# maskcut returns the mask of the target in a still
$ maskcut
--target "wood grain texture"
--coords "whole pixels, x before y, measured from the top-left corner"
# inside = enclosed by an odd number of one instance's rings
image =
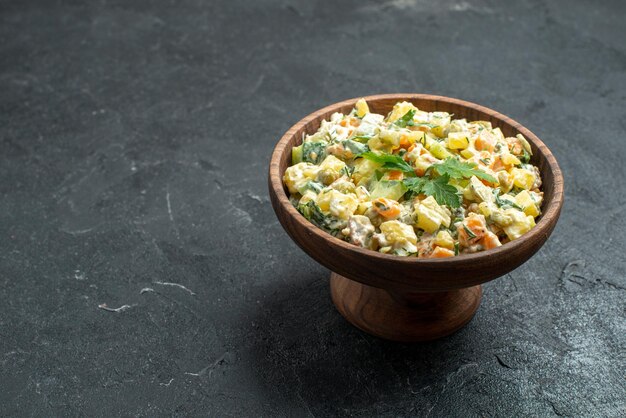
[[[470,321],[480,304],[482,290],[480,285],[446,292],[407,294],[391,293],[385,290],[365,285],[346,278],[335,273],[331,273],[330,286],[332,299],[339,312],[350,322],[358,328],[373,335],[390,340],[404,342],[429,341],[452,334]]]
[[[365,97],[372,112],[387,114],[398,101],[408,101],[425,111],[444,111],[452,113],[458,118],[490,121],[494,127],[499,127],[506,137],[521,133],[528,139],[533,151],[531,162],[540,168],[543,182],[544,201],[541,216],[533,229],[518,239],[491,250],[444,259],[421,259],[384,254],[359,247],[334,237],[314,225],[304,218],[289,201],[288,192],[282,182],[283,173],[291,163],[291,148],[300,144],[304,134],[311,134],[319,128],[321,121],[327,119],[335,112],[348,113],[358,99],[351,99],[331,105],[315,112],[301,120],[288,130],[276,145],[269,166],[269,192],[272,205],[281,224],[293,240],[312,258],[339,275],[372,287],[384,289],[395,294],[404,295],[420,292],[444,292],[472,287],[506,274],[526,261],[541,248],[553,230],[558,220],[563,203],[563,177],[557,161],[546,145],[529,130],[513,120],[495,111],[473,103],[447,97],[417,94],[391,94]],[[377,328],[369,327],[368,331],[381,335],[386,335]],[[335,293],[354,288],[344,285],[334,290]],[[354,310],[337,307],[344,315]],[[336,301],[346,299],[337,294]],[[356,318],[348,317],[355,324]],[[365,330],[366,326],[356,325]]]

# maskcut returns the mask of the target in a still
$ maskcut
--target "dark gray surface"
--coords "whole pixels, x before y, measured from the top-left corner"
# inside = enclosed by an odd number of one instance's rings
[[[622,416],[626,415],[625,204],[626,7],[624,2],[523,1],[505,6],[500,2],[412,1],[321,3],[303,1],[197,2],[104,1],[87,5],[52,2],[4,2],[0,8],[0,303],[0,415],[50,416],[175,415],[251,416]],[[386,92],[425,92],[459,97],[496,109],[528,126],[552,149],[564,170],[567,197],[560,223],[540,253],[512,274],[486,285],[483,303],[473,321],[456,335],[427,345],[403,345],[378,340],[354,329],[335,311],[328,296],[328,273],[293,245],[276,221],[266,193],[266,168],[273,145],[292,124],[315,109],[349,97]],[[129,309],[112,313],[98,308],[101,304]],[[157,283],[180,283],[187,289]]]

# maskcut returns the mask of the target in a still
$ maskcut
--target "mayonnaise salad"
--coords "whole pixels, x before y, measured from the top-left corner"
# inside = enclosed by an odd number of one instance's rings
[[[291,195],[290,199],[299,212],[315,225],[335,236],[358,246],[383,253],[422,258],[442,258],[491,249],[518,238],[533,228],[540,213],[543,196],[539,170],[529,162],[533,151],[523,135],[507,137],[489,122],[454,119],[450,113],[422,111],[409,102],[398,102],[387,116],[371,113],[365,100],[359,99],[349,114],[336,113],[322,123],[318,131],[303,138],[303,143],[292,149],[292,164],[285,172],[283,180]]]

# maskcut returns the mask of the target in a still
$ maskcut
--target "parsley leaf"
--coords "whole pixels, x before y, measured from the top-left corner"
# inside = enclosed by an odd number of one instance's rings
[[[461,203],[461,199],[456,188],[448,183],[450,179],[448,175],[444,175],[434,179],[423,177],[410,178],[403,180],[404,184],[411,195],[424,194],[434,197],[438,204],[442,205],[446,205],[453,208],[460,207]]]
[[[496,179],[482,170],[477,169],[475,163],[461,162],[459,160],[449,156],[444,162],[432,165],[429,169],[435,169],[439,175],[447,175],[451,178],[461,179],[462,178],[470,178],[473,176],[487,181],[491,183],[497,183]]]
[[[392,170],[398,170],[402,171],[406,173],[413,173],[414,171],[410,164],[397,155],[387,154],[377,154],[373,152],[369,151],[362,154],[360,156],[369,160],[382,164],[382,168]]]
[[[441,176],[424,184],[423,191],[426,195],[433,196],[439,205],[446,205],[453,208],[461,206],[461,200],[457,188],[449,184],[450,177],[446,174]]]
[[[413,118],[415,114],[415,109],[410,109],[409,111],[400,118],[394,122],[394,124],[400,127],[405,128],[408,126],[413,126],[414,124]]]
[[[412,178],[408,178],[403,180],[404,185],[406,186],[408,191],[411,195],[415,195],[423,193],[423,189],[425,184],[431,180],[426,177],[414,177]]]

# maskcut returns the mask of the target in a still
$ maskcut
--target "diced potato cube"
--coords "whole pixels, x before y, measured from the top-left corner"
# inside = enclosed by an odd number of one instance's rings
[[[340,172],[342,169],[346,167],[346,163],[342,161],[336,157],[332,155],[328,155],[323,161],[320,165],[320,169],[323,170],[331,170],[336,172]]]
[[[342,161],[333,155],[328,155],[320,165],[319,168],[318,179],[323,183],[327,185],[333,182],[341,176],[341,172],[346,166],[345,162]]]
[[[367,113],[362,119],[360,125],[356,129],[355,134],[357,135],[374,136],[379,129],[378,127],[381,122],[383,122],[384,118],[382,115],[370,113]]]
[[[384,252],[388,252],[394,249],[409,253],[416,253],[417,249],[416,245],[417,241],[417,237],[412,226],[411,226],[395,220],[382,223],[380,226],[381,233],[377,234],[379,243],[382,248],[378,250],[382,252],[385,247],[389,247],[389,249]]]
[[[405,101],[406,102],[401,102],[394,105],[392,112],[388,115],[387,120],[389,122],[394,122],[404,116],[408,112],[411,110],[419,111],[414,105],[410,103]]]
[[[410,225],[405,224],[396,220],[384,222],[380,225],[380,229],[383,233],[387,242],[392,243],[399,241],[405,240],[413,244],[417,244],[417,237],[413,229]]]
[[[383,165],[364,158],[360,158],[355,161],[355,169],[353,173],[352,178],[357,185],[358,186],[366,186],[367,184],[374,175],[375,171]]]
[[[507,209],[505,212],[512,220],[511,224],[502,228],[510,240],[514,240],[518,238],[529,231],[535,226],[535,222],[533,217],[525,214],[515,209]]]
[[[316,202],[322,211],[328,213],[337,218],[347,220],[356,210],[359,204],[355,196],[351,194],[345,194],[333,189],[325,189],[317,197]]]
[[[492,214],[495,208],[497,211],[497,207],[493,203],[487,202],[482,202],[477,206],[479,206],[479,210],[481,214],[482,214],[487,218],[489,218]]]
[[[466,119],[456,119],[451,121],[449,129],[450,132],[463,132],[468,130],[469,125]]]
[[[284,183],[292,194],[299,193],[308,181],[315,179],[319,173],[320,167],[306,162],[301,162],[286,169],[283,179]]]
[[[442,225],[449,227],[451,219],[450,214],[448,209],[439,205],[436,201],[433,196],[428,196],[428,197],[415,205],[415,214],[417,218],[417,222],[416,225],[427,232],[433,233]]]
[[[515,199],[515,203],[519,206],[523,208],[525,214],[535,217],[540,214],[539,210],[535,202],[532,198],[530,194],[527,190],[523,190],[522,192],[518,193]]]
[[[504,192],[508,192],[512,189],[513,185],[513,180],[511,174],[503,170],[502,171],[498,171],[496,176],[499,184],[500,189]]]
[[[310,201],[315,201],[317,197],[317,195],[314,191],[310,190],[306,190],[308,191],[305,191],[302,197],[299,202],[299,204],[304,204],[309,202]]]
[[[454,241],[451,235],[448,231],[439,231],[436,236],[434,243],[439,246],[442,247],[449,249],[453,249],[454,247]]]
[[[477,120],[479,121],[473,121],[470,123],[474,124],[479,125],[489,130],[493,130],[491,122],[487,121]]]
[[[516,137],[520,142],[524,148],[531,156],[533,155],[531,146],[530,145],[526,139],[522,134],[517,134]]]
[[[414,167],[415,165],[415,170],[421,175],[432,165],[439,160],[435,160],[433,163],[433,158],[428,154],[423,154],[414,161],[413,162]]]
[[[398,131],[388,130],[384,129],[379,133],[379,137],[381,141],[384,145],[389,145],[395,148],[399,147],[400,139],[402,134]]]
[[[448,148],[453,149],[466,149],[469,145],[469,132],[451,132],[448,136]]]
[[[453,155],[449,153],[441,143],[434,141],[433,142],[429,148],[430,153],[435,157],[439,159],[445,159]]]
[[[465,149],[460,152],[460,153],[464,158],[469,159],[473,158],[474,154],[475,153],[471,150],[469,149]]]
[[[501,227],[505,227],[511,225],[514,221],[510,214],[510,211],[513,210],[519,213],[522,213],[514,209],[501,210],[494,205],[490,207],[491,213],[490,218],[495,224]]]
[[[531,189],[535,181],[535,176],[533,172],[529,170],[517,168],[514,168],[510,171],[513,178],[513,184],[518,187],[523,189],[527,189],[527,190]]]
[[[498,127],[494,129],[493,128],[492,132],[498,139],[503,140],[505,139],[504,135],[499,127]]]
[[[501,157],[502,163],[507,166],[516,166],[521,164],[521,162],[518,158],[513,155],[509,153],[504,153]]]
[[[369,111],[369,107],[366,101],[362,98],[355,103],[356,115],[360,118],[361,118],[366,115]]]
[[[365,214],[366,211],[372,207],[372,203],[368,201],[364,202],[359,202],[359,203],[355,212],[355,214],[360,215],[361,215]]]
[[[446,132],[449,128],[451,121],[451,117],[449,113],[443,112],[431,112],[430,122],[435,126],[429,131],[433,134],[440,138],[444,137]]]
[[[493,189],[483,184],[476,176],[472,176],[468,185],[463,192],[464,197],[468,200],[479,202],[492,202],[496,199],[493,194]]]

